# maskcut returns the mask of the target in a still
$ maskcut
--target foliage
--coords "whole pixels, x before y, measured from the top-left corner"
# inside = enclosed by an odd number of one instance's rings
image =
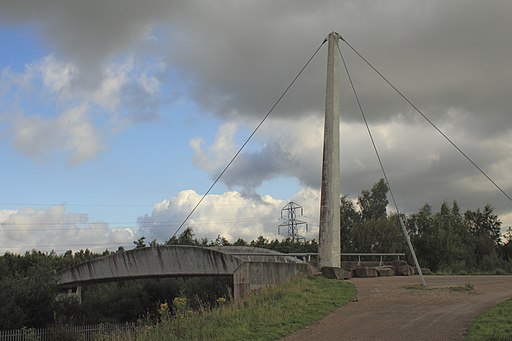
[[[134,243],[136,248],[141,248],[146,247],[145,241],[145,237],[144,236],[138,239],[139,240],[132,242]]]
[[[438,212],[434,212],[429,204],[425,204],[418,212],[402,217],[421,266],[430,268],[434,273],[439,271],[452,273],[471,272],[510,272],[512,268],[512,231],[510,227],[502,242],[501,229],[501,222],[490,205],[474,211],[469,210],[462,214],[456,200],[450,205],[444,201]],[[356,201],[342,196],[340,201],[341,219],[341,252],[359,252],[363,253],[380,252],[408,252],[397,214],[386,214],[388,188],[384,179],[380,179],[370,190],[363,190]],[[412,257],[408,254],[409,262],[412,263]]]
[[[297,279],[274,288],[266,288],[243,300],[216,309],[204,310],[194,313],[182,314],[163,320],[155,328],[141,328],[134,334],[112,335],[112,340],[250,340],[271,340],[278,339],[294,331],[302,328],[320,319],[328,313],[350,301],[355,296],[355,289],[353,285],[347,282],[326,279],[321,277],[310,277]],[[180,299],[172,305],[179,305],[180,309],[186,311],[186,300]]]
[[[381,180],[374,185],[370,191],[363,190],[357,201],[358,208],[351,199],[343,196],[340,201],[341,225],[341,244],[342,252],[374,253],[393,252],[403,252],[406,244],[402,234],[397,214],[386,215],[386,208],[388,203],[387,196],[388,188],[383,178]]]
[[[372,187],[371,191],[363,190],[361,194],[358,199],[358,204],[361,210],[361,218],[363,221],[374,220],[378,220],[386,217],[386,210],[388,203],[387,197],[388,187],[384,180],[382,178]]]
[[[186,298],[188,307],[196,311],[221,305],[219,298],[229,298],[232,282],[230,278],[151,279],[98,284],[82,287],[83,304],[59,295],[53,276],[54,272],[98,257],[115,253],[107,250],[99,254],[86,249],[74,252],[70,250],[61,255],[33,250],[24,254],[5,253],[0,260],[0,329],[9,329],[42,327],[57,323],[72,323],[125,322],[134,321],[143,316],[156,321],[159,317],[159,305],[167,302],[172,303],[177,296]],[[470,210],[462,213],[456,201],[443,203],[437,212],[427,203],[415,213],[401,217],[405,224],[421,266],[430,268],[433,272],[459,273],[482,272],[500,274],[510,273],[512,269],[512,227],[501,237],[501,222],[489,204],[482,209]],[[357,200],[344,197],[340,198],[342,252],[408,252],[397,214],[387,213],[387,186],[382,178],[369,190],[363,190]],[[191,227],[187,227],[180,235],[169,238],[163,245],[226,246],[230,245],[261,247],[287,253],[316,253],[318,249],[317,241],[293,241],[289,238],[272,240],[261,236],[249,242],[239,238],[232,244],[220,234],[215,240],[197,239]],[[135,248],[146,247],[146,238],[142,236],[133,242]],[[149,247],[160,245],[154,240],[149,243]],[[124,248],[119,247],[115,252],[124,252]]]
[[[479,315],[469,328],[465,339],[469,341],[476,340],[510,340],[512,333],[512,300],[509,300],[492,308]]]
[[[448,290],[458,292],[474,292],[474,287],[473,283],[469,282],[467,282],[462,286],[440,287],[435,287],[429,286],[427,287],[420,284],[415,284],[402,286],[405,289],[423,291],[444,290]]]
[[[411,237],[420,262],[424,266],[428,267],[433,271],[441,271],[457,273],[462,271],[469,272],[481,271],[486,272],[492,272],[498,268],[510,270],[510,265],[505,257],[499,257],[504,254],[500,238],[501,223],[489,205],[485,206],[484,210],[467,211],[462,215],[455,200],[450,208],[446,202],[442,204],[439,212],[432,213],[429,205],[425,205],[417,214],[413,214],[408,220],[407,224],[412,232]]]
[[[82,305],[75,299],[60,295],[54,281],[53,272],[105,255],[114,253],[107,250],[101,254],[96,254],[87,249],[75,252],[67,251],[61,255],[33,250],[22,255],[7,253],[0,257],[0,298],[0,329],[16,329],[25,326],[30,328],[43,327],[56,323],[81,324],[91,324],[103,322],[132,322],[144,316],[154,319],[158,317],[158,305],[163,302],[172,302],[175,297],[181,296],[186,297],[189,306],[194,309],[217,306],[219,297],[231,297],[232,287],[232,278],[177,278],[134,280],[91,285],[82,287]],[[261,237],[249,243],[241,239],[237,240],[234,245],[252,245],[256,244],[284,252],[316,252],[318,247],[316,241],[300,242],[293,242],[289,239],[271,241]],[[191,228],[187,228],[177,237],[171,237],[166,244],[175,245],[215,246],[230,245],[229,241],[221,236],[209,243],[195,238]],[[145,236],[134,242],[136,248],[145,247]],[[157,241],[151,241],[150,246],[158,245]],[[123,248],[115,252],[124,252]]]
[[[74,257],[69,251],[62,256],[58,256],[52,252],[47,254],[36,250],[18,256],[7,252],[0,259],[0,268],[2,275],[0,279],[0,321],[0,329],[16,329],[24,326],[34,328],[46,326],[54,321],[54,312],[58,304],[56,300],[57,290],[53,274],[54,270],[59,270],[87,258],[92,257],[92,253],[83,251],[77,252]]]

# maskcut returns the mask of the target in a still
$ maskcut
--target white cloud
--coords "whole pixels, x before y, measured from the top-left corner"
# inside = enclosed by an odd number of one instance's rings
[[[136,240],[137,236],[135,235],[136,229],[132,228],[112,228],[110,234],[110,239],[113,243],[122,244],[131,243],[131,242]]]
[[[72,80],[77,77],[77,68],[72,63],[59,61],[52,55],[43,58],[40,66],[40,70],[44,84],[49,90],[55,92],[61,97],[67,97],[70,95]]]
[[[84,85],[81,78],[89,71],[71,62],[60,60],[54,55],[49,55],[25,66],[22,72],[16,72],[8,67],[1,70],[0,77],[0,112],[7,117],[6,122],[12,124],[12,143],[18,151],[40,161],[45,160],[54,153],[65,152],[71,165],[92,159],[100,152],[105,150],[105,135],[100,137],[100,131],[104,134],[111,134],[119,131],[136,122],[156,118],[161,96],[160,88],[161,84],[154,74],[161,72],[163,67],[161,63],[151,64],[138,60],[133,56],[121,58],[119,62],[112,62],[105,66],[100,77],[92,80],[95,86],[89,87]],[[101,118],[95,121],[93,117]]]
[[[15,210],[0,210],[0,222],[6,221],[10,216],[15,214],[18,212]]]
[[[22,208],[16,211],[0,211],[0,253],[8,250],[12,252],[23,252],[30,249],[45,251],[55,250],[60,253],[69,250],[78,250],[88,248],[93,251],[100,252],[107,249],[115,251],[118,245],[132,245],[134,233],[134,228],[120,228],[110,229],[108,224],[99,222],[90,222],[87,214],[66,212],[65,206],[55,206],[45,209]]]
[[[109,65],[105,70],[102,76],[102,79],[97,90],[92,95],[94,102],[113,112],[117,109],[120,104],[123,89],[128,82],[129,73],[134,69],[134,62],[133,58],[127,58],[124,63],[114,64]]]
[[[160,83],[159,79],[153,76],[148,76],[147,74],[143,73],[138,77],[138,82],[139,84],[146,93],[151,96],[157,96],[159,93],[160,87]]]
[[[70,161],[73,165],[95,157],[99,151],[104,150],[104,146],[101,142],[100,137],[92,122],[87,116],[87,109],[84,105],[83,107],[74,108],[62,114],[58,119],[59,130],[64,131],[65,149],[71,154]]]
[[[87,115],[88,108],[84,105],[70,109],[60,114],[54,118],[31,117],[21,116],[14,119],[14,125],[13,138],[12,142],[14,147],[25,154],[37,160],[44,160],[52,155],[55,151],[66,153],[70,164],[76,164],[94,158],[96,154],[105,148],[101,140],[100,135]]]
[[[412,120],[407,116],[397,116],[392,120],[373,123],[370,128],[400,209],[406,212],[414,212],[427,202],[438,208],[443,201],[457,200],[463,210],[481,207],[491,201],[499,214],[508,211],[506,202],[497,189],[489,182],[461,155],[429,125],[417,120]],[[220,181],[232,187],[241,186],[245,191],[256,190],[265,181],[280,176],[295,177],[307,190],[320,188],[323,139],[323,122],[315,116],[306,116],[290,121],[281,118],[268,120],[241,154],[237,158]],[[341,178],[342,194],[357,197],[362,189],[370,189],[383,175],[364,124],[351,121],[343,121],[340,127],[341,145]],[[461,115],[452,115],[439,127],[449,136],[506,190],[512,187],[512,160],[510,153],[510,133],[489,136],[476,145],[470,132],[459,129],[457,122]],[[212,178],[217,175],[237,149],[233,138],[239,126],[232,124],[219,128],[216,139],[211,146],[202,146],[199,139],[192,141],[196,164],[202,169],[210,173]]]
[[[236,123],[230,122],[221,125],[218,129],[213,144],[203,149],[203,140],[199,138],[195,138],[190,141],[190,145],[194,152],[194,163],[202,169],[210,173],[219,173],[234,155],[237,149],[234,137],[238,127]]]
[[[370,59],[422,108],[427,108],[434,120],[510,193],[511,185],[509,84],[512,70],[509,66],[512,46],[509,25],[510,2],[432,1],[427,4],[407,1],[388,3],[375,2],[333,1],[318,3],[285,1],[278,4],[254,1],[234,6],[232,1],[207,4],[201,1],[111,2],[76,2],[65,6],[58,0],[42,2],[0,2],[0,16],[5,23],[15,26],[32,25],[37,29],[42,43],[53,50],[51,55],[27,65],[21,74],[4,67],[0,77],[0,113],[22,113],[13,120],[13,145],[25,154],[42,160],[56,152],[66,153],[69,162],[76,163],[93,158],[105,145],[103,133],[113,127],[98,126],[92,117],[107,117],[108,124],[120,127],[157,117],[163,87],[171,92],[184,89],[186,97],[206,113],[234,122],[221,127],[214,142],[207,146],[201,137],[191,141],[196,165],[214,178],[238,148],[234,135],[241,127],[252,129],[246,121],[253,121],[283,89],[315,47],[334,27]],[[377,79],[358,67],[346,46],[342,44],[361,98],[399,203],[411,212],[427,201],[435,207],[443,200],[457,199],[472,209],[490,200],[503,212],[511,211],[499,195],[493,195],[475,170],[435,133],[427,133],[430,128],[407,115],[396,119],[400,113],[408,112]],[[242,153],[222,180],[230,187],[257,188],[266,180],[281,176],[295,177],[307,188],[319,188],[323,123],[322,116],[325,62],[319,54],[256,137],[256,143]],[[344,107],[342,131],[342,188],[345,194],[356,194],[369,187],[382,176],[364,128],[345,88],[342,92]],[[40,104],[53,105],[55,115],[47,113],[38,116],[28,111]],[[60,103],[48,103],[47,94],[58,94]]]
[[[262,235],[268,238],[285,238],[278,235],[277,227],[281,223],[280,216],[281,210],[288,202],[266,195],[258,198],[242,196],[239,192],[232,191],[221,194],[209,194],[191,217],[177,234],[178,235],[187,227],[192,227],[197,239],[205,238],[214,239],[220,235],[233,242],[240,238],[250,241]],[[149,241],[155,238],[161,241],[165,241],[169,239],[202,196],[192,190],[187,190],[179,192],[174,198],[165,200],[154,205],[152,213],[138,219],[139,229],[138,234],[145,236]],[[307,238],[315,238],[319,205],[317,201],[318,193],[308,189],[298,193],[295,201],[303,206],[308,214],[304,219],[309,219],[312,230],[307,234]]]

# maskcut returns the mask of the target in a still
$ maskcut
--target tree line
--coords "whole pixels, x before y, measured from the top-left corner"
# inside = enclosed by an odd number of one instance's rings
[[[86,249],[75,252],[69,250],[60,255],[53,252],[44,252],[36,250],[28,251],[23,254],[6,253],[0,257],[0,330],[16,329],[24,327],[39,328],[63,323],[68,324],[93,324],[105,322],[134,322],[144,318],[150,320],[158,318],[158,311],[161,303],[172,302],[175,297],[186,297],[189,305],[194,308],[202,309],[217,305],[219,298],[229,299],[232,292],[232,277],[198,278],[168,278],[131,280],[82,286],[82,304],[75,298],[59,294],[54,274],[58,271],[95,258],[126,251],[121,247],[114,251],[106,250],[99,254]],[[162,245],[193,245],[197,246],[248,245],[270,248],[283,252],[316,252],[317,247],[316,241],[293,242],[289,239],[279,240],[269,240],[261,236],[250,242],[239,239],[232,244],[224,237],[218,236],[216,240],[210,242],[206,239],[197,239],[191,228],[187,228],[178,236],[174,236],[160,245],[155,239],[146,246],[145,237],[141,237],[134,242],[134,248]]]
[[[512,232],[509,226],[506,233],[501,233],[502,223],[489,204],[475,210],[467,210],[463,214],[455,200],[451,204],[444,202],[437,212],[427,203],[416,212],[408,215],[402,214],[401,217],[416,253],[420,266],[428,268],[435,272],[462,273],[466,272],[510,272],[512,268]],[[341,214],[342,252],[407,252],[410,261],[412,261],[397,213],[387,213],[388,201],[387,197],[388,189],[384,179],[380,179],[370,190],[363,190],[356,201],[342,196],[340,206]]]
[[[172,302],[176,296],[183,296],[196,307],[214,306],[220,296],[229,298],[232,282],[230,278],[221,279],[171,278],[124,281],[91,285],[82,287],[82,303],[59,295],[54,276],[55,272],[97,257],[125,251],[122,247],[115,251],[106,250],[102,253],[94,253],[87,249],[74,252],[70,250],[61,255],[34,250],[21,254],[5,253],[0,259],[0,330],[27,327],[42,327],[57,323],[90,324],[88,323],[134,321],[143,317],[156,319],[159,303]],[[505,234],[501,233],[502,223],[489,204],[480,209],[462,213],[456,201],[443,203],[437,212],[427,203],[416,212],[401,216],[409,235],[421,266],[430,268],[433,272],[466,273],[472,272],[507,273],[512,272],[512,231],[510,226]],[[363,190],[356,200],[344,196],[340,199],[342,252],[374,253],[405,252],[410,256],[397,214],[388,212],[388,188],[382,178],[368,190]],[[283,252],[299,252],[314,253],[318,251],[317,240],[269,239],[261,236],[249,242],[242,239],[231,242],[220,235],[213,241],[195,236],[191,227],[159,244],[155,239],[147,244],[144,235],[134,242],[134,248],[162,245],[224,246],[228,245],[261,247]]]
[[[401,226],[399,218],[403,221],[421,266],[426,267],[435,272],[459,273],[470,272],[512,272],[512,230],[510,226],[504,234],[501,233],[502,223],[489,204],[475,210],[468,210],[462,213],[456,201],[443,203],[437,212],[427,203],[415,213],[399,215],[388,211],[388,185],[381,179],[368,190],[363,190],[356,200],[344,196],[340,198],[340,209],[341,251],[347,253],[398,253],[405,252],[412,265],[412,259]],[[196,239],[191,228],[187,228],[181,235],[170,238],[163,245],[229,246],[253,246],[271,249],[282,252],[299,252],[316,253],[319,247],[316,240],[307,241],[303,240],[293,241],[289,238],[271,240],[261,236],[249,242],[239,239],[232,243],[220,235],[214,240],[209,242],[206,238]],[[146,246],[145,238],[141,237],[138,241],[134,242],[137,248]],[[154,239],[148,246],[159,244]]]

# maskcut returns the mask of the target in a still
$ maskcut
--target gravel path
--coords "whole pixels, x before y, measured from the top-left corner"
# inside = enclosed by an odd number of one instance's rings
[[[404,286],[421,283],[418,276],[402,277],[355,278],[350,280],[357,288],[357,300],[338,309],[317,323],[287,337],[281,341],[378,340],[462,340],[472,320],[484,310],[512,297],[512,276],[489,276],[425,276],[427,286],[433,290],[413,290],[404,288]],[[475,290],[459,292],[447,289],[448,287],[459,286],[463,287],[467,283],[473,284]]]

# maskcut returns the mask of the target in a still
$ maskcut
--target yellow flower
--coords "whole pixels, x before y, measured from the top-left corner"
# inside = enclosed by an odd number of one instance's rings
[[[187,299],[184,297],[182,297],[178,296],[173,299],[173,307],[177,310],[184,310],[187,305]]]
[[[222,297],[218,297],[220,298],[216,298],[218,299],[216,300],[219,306],[221,306],[225,304],[226,302],[226,298]]]
[[[159,309],[160,313],[165,312],[167,312],[169,310],[168,305],[168,304],[166,301],[165,303],[161,303],[159,306]]]

